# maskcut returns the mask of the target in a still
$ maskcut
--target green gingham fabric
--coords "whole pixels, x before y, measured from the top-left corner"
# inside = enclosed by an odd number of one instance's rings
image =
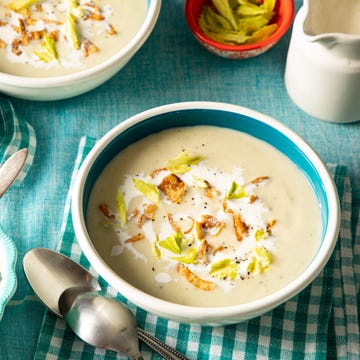
[[[128,305],[135,315],[140,327],[153,334],[191,359],[210,359],[214,360],[241,359],[360,359],[359,316],[357,299],[360,281],[360,224],[351,224],[351,190],[345,167],[328,164],[329,168],[335,180],[341,201],[342,213],[341,228],[337,246],[328,264],[314,282],[294,298],[260,317],[238,324],[219,327],[212,327],[184,324],[168,321],[146,312],[130,303],[111,288],[107,288],[110,295],[117,296]],[[111,351],[95,348],[82,342],[66,325],[64,321],[47,312],[44,317],[35,356],[35,360],[76,359],[126,359],[126,357]],[[63,238],[57,249],[89,269],[89,265],[74,236],[70,211],[70,198],[68,194],[63,225]],[[94,139],[84,137],[81,141],[73,175],[73,181],[83,159],[95,143]],[[144,359],[161,359],[158,355],[150,352],[146,345],[140,344]],[[101,278],[100,282],[106,290],[106,284]],[[352,234],[351,229],[357,229],[356,234]],[[95,274],[94,270],[90,268],[91,273]]]
[[[25,177],[33,162],[36,148],[36,136],[33,127],[27,122],[18,118],[10,101],[4,98],[0,98],[0,165],[8,159],[13,154],[17,151],[24,148],[28,148],[28,155],[25,164],[13,185],[14,186],[18,185]]]

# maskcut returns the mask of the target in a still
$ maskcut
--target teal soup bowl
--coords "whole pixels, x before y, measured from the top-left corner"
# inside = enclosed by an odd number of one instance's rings
[[[115,289],[131,302],[145,310],[164,318],[187,323],[196,323],[214,326],[236,323],[253,318],[271,310],[298,294],[316,278],[329,260],[335,246],[338,237],[340,218],[339,202],[336,188],[326,166],[314,150],[298,135],[278,121],[261,113],[236,105],[212,102],[185,102],[161,106],[143,112],[121,122],[101,138],[87,156],[82,165],[76,178],[72,193],[72,216],[76,236],[82,250],[95,270]],[[158,297],[146,289],[129,281],[118,272],[92,237],[87,216],[90,199],[96,183],[106,167],[119,153],[133,144],[151,135],[173,128],[187,128],[190,132],[197,126],[212,126],[218,129],[232,130],[255,138],[275,149],[286,157],[305,178],[313,195],[321,223],[316,247],[306,265],[296,277],[276,290],[258,298],[243,302],[220,305],[210,305],[206,302],[193,304],[180,301],[182,294],[174,296],[178,301]],[[222,146],[215,136],[212,145],[215,152]],[[306,253],[307,242],[301,244]],[[135,157],[142,157],[144,153],[136,153]],[[181,269],[193,267],[181,264]],[[290,207],[286,210],[290,213],[295,210]],[[166,155],[167,149],[164,149],[162,156]],[[212,297],[211,291],[205,296]],[[183,280],[175,280],[176,285]],[[206,142],[206,137],[199,140]],[[102,243],[107,243],[105,237]],[[275,256],[273,267],[277,260]],[[116,258],[117,254],[111,254]]]

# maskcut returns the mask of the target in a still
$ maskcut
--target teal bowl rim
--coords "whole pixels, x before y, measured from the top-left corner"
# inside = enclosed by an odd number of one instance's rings
[[[14,294],[16,290],[17,286],[17,279],[15,270],[17,258],[17,250],[15,245],[12,239],[5,233],[0,224],[0,248],[2,260],[0,262],[6,264],[4,268],[0,267],[0,274],[1,278],[0,283],[0,320],[2,319],[6,306]]]
[[[240,320],[252,318],[272,309],[297,294],[313,281],[327,263],[336,244],[340,223],[340,206],[336,187],[325,165],[315,151],[296,133],[280,122],[264,114],[236,105],[213,102],[187,102],[164,105],[145,111],[122,122],[106,134],[99,140],[83,162],[75,182],[72,195],[72,216],[76,236],[82,250],[97,272],[126,298],[144,309],[163,317],[183,321],[215,325],[238,322]],[[249,303],[219,308],[204,308],[173,304],[142,292],[120,278],[99,256],[89,237],[84,216],[88,197],[95,180],[105,164],[123,148],[146,135],[174,126],[215,125],[220,114],[224,117],[222,126],[246,132],[273,145],[277,144],[280,151],[290,155],[290,159],[298,166],[302,167],[312,175],[305,174],[315,192],[321,207],[325,211],[322,219],[324,227],[322,242],[317,253],[310,264],[300,276],[284,288],[264,298]],[[185,113],[186,119],[181,120]]]

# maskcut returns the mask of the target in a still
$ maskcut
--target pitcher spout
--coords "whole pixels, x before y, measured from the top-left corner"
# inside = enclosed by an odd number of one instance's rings
[[[306,14],[304,24],[304,31],[308,36],[313,36],[330,33],[335,33],[357,37],[360,37],[360,1],[348,0],[304,0],[304,7]]]
[[[304,0],[304,4],[305,18],[303,24],[303,32],[307,41],[316,42],[322,45],[331,51],[335,56],[343,56],[349,58],[360,59],[360,1],[346,0],[339,1],[337,0]]]
[[[360,121],[360,103],[359,99],[360,89],[360,0],[304,0],[304,5],[299,10],[295,18],[287,58],[285,72],[285,83],[288,93],[295,103],[303,110],[316,118],[332,122],[346,123]]]

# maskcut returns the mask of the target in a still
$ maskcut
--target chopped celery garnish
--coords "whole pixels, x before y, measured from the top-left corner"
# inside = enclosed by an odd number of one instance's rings
[[[9,8],[15,11],[19,11],[21,10],[29,7],[40,0],[15,0],[8,4],[8,6]]]
[[[185,151],[180,154],[174,159],[169,159],[166,166],[168,170],[176,174],[183,174],[189,171],[191,165],[194,165],[200,162],[203,158],[200,156],[189,156],[187,151]]]
[[[263,40],[270,36],[277,28],[277,24],[269,24],[274,15],[274,11],[276,0],[250,1],[252,0],[211,0],[210,4],[202,7],[199,18],[199,26],[206,35],[219,42],[224,43],[238,45],[236,44],[250,43]]]
[[[74,16],[77,18],[81,18],[84,14],[84,10],[80,7],[79,6],[76,0],[68,0],[69,12]]]
[[[160,195],[159,190],[154,184],[147,182],[144,181],[140,179],[135,179],[134,177],[133,182],[133,183],[136,189],[142,193],[147,199],[156,204],[160,204]]]
[[[182,233],[176,233],[172,235],[163,240],[159,241],[159,245],[164,248],[168,250],[173,253],[177,254],[181,254],[182,247],[182,243],[183,237]]]
[[[243,186],[240,185],[235,182],[232,182],[231,188],[229,190],[226,196],[227,199],[237,199],[242,198],[247,196],[247,194]]]
[[[237,277],[239,269],[238,264],[232,259],[227,258],[218,261],[212,264],[210,270],[210,274],[215,277],[221,279],[228,279],[233,280]]]
[[[171,257],[171,259],[182,263],[189,264],[195,264],[197,261],[197,257],[198,253],[196,248],[189,248],[184,255],[176,257]]]
[[[68,14],[66,20],[66,30],[74,49],[77,50],[78,50],[80,46],[80,42],[78,34],[76,28],[76,23],[74,18],[72,14]]]
[[[42,51],[35,51],[34,53],[38,56],[41,61],[48,62],[55,60],[58,60],[58,57],[55,45],[55,42],[53,38],[46,34],[44,34],[43,39],[44,40],[42,44]]]
[[[116,198],[117,206],[117,211],[118,217],[121,223],[124,225],[126,224],[126,205],[124,199],[123,194],[121,190],[118,190]]]

